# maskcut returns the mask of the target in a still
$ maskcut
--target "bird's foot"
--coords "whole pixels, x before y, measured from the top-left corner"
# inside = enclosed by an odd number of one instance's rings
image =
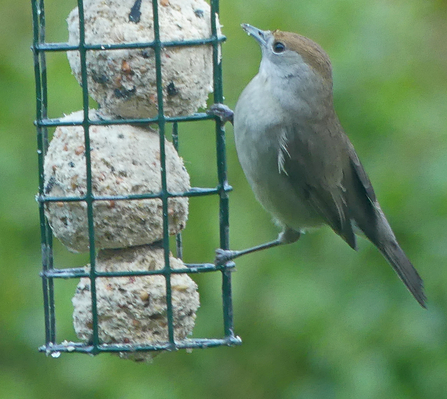
[[[234,117],[234,113],[229,107],[225,105],[220,103],[216,103],[211,106],[207,111],[207,115],[212,115],[218,117],[221,121],[222,125],[226,123],[227,122],[229,122],[233,124]]]
[[[216,255],[215,257],[214,264],[217,266],[222,265],[229,261],[230,261],[236,257],[238,253],[238,251],[226,250],[220,248],[215,250]]]

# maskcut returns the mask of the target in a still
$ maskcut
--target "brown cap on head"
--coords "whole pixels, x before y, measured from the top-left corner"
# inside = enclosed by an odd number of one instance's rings
[[[272,33],[276,41],[281,42],[289,49],[301,55],[305,62],[321,75],[324,79],[332,79],[332,69],[330,59],[323,49],[316,43],[310,39],[301,35],[294,33],[275,30]]]

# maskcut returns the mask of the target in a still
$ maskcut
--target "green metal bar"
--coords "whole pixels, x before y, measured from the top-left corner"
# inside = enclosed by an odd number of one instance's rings
[[[168,336],[170,344],[169,350],[175,349],[173,318],[172,291],[171,283],[170,266],[169,229],[168,206],[168,196],[166,166],[165,141],[165,122],[163,98],[162,66],[161,59],[162,44],[160,38],[160,28],[158,10],[158,0],[152,0],[153,9],[154,29],[154,46],[156,66],[157,95],[158,107],[158,120],[160,144],[160,158],[162,194],[163,230],[163,242],[165,266],[166,274],[165,273],[166,289],[167,317]]]
[[[155,48],[157,45],[155,41],[151,42],[140,42],[116,44],[85,44],[85,50],[109,50],[132,49]],[[195,39],[171,41],[163,42],[163,47],[167,48],[170,47],[186,47],[207,45],[215,42],[215,38],[204,38],[202,39]],[[80,47],[66,43],[43,43],[38,45],[37,50],[42,51],[54,52],[63,51],[69,51],[78,50]],[[223,43],[226,39],[226,36],[221,36],[218,40]]]
[[[90,125],[115,125],[138,124],[145,125],[153,123],[158,123],[158,117],[153,118],[115,119],[94,120],[90,121]],[[166,116],[164,117],[165,123],[186,122],[190,122],[206,120],[214,120],[215,116],[211,116],[204,113],[197,113],[192,115],[186,116],[168,117]],[[51,127],[62,126],[81,126],[83,122],[81,120],[77,121],[64,121],[57,118],[51,119],[44,119],[40,121],[36,122],[39,126]]]
[[[225,266],[221,265],[217,266],[211,263],[195,264],[187,264],[186,262],[187,269],[171,269],[167,272],[165,269],[157,270],[127,271],[105,272],[96,271],[96,277],[117,277],[140,276],[162,275],[171,274],[196,274],[200,273],[221,271],[225,269],[231,269],[235,267],[234,261]],[[83,269],[85,268],[69,268],[65,269],[54,269],[42,272],[41,275],[46,277],[67,279],[68,278],[77,278],[88,277],[91,275]]]
[[[148,193],[146,194],[136,194],[109,196],[93,196],[93,201],[109,201],[113,200],[117,201],[126,200],[134,200],[147,199],[162,198],[162,193]],[[169,198],[184,197],[196,197],[216,194],[221,192],[221,188],[191,188],[190,191],[179,193],[165,193]],[[55,196],[37,195],[36,200],[43,203],[48,202],[80,202],[86,200],[86,196],[74,197],[61,197]],[[224,188],[227,192],[232,191],[231,185]]]
[[[225,146],[225,132],[221,123],[216,120],[216,144],[217,158],[218,178],[220,190],[220,207],[219,211],[220,229],[220,247],[224,249],[229,249],[229,199],[226,187],[228,185]],[[215,16],[219,14],[219,0],[211,0],[211,20],[212,34],[215,39],[213,46],[214,92],[214,103],[223,103],[222,65],[220,54],[218,35]],[[233,324],[233,311],[231,285],[231,270],[225,268],[222,272],[222,292],[223,308],[224,330],[225,336],[230,338],[234,337]]]
[[[172,345],[170,343],[151,345],[138,345],[114,344],[100,345],[96,347],[90,345],[86,345],[74,343],[69,343],[67,344],[63,344],[39,347],[39,351],[48,353],[57,352],[65,352],[72,353],[74,352],[95,355],[101,352],[134,352],[157,351],[162,351],[171,350]],[[189,348],[196,349],[205,349],[211,347],[241,345],[241,340],[237,337],[229,337],[231,338],[219,339],[189,339],[176,342],[176,349],[185,349]]]
[[[45,40],[45,13],[43,0],[32,0],[33,20],[33,44],[32,48],[33,52],[36,88],[36,121],[47,118],[47,104],[48,100],[47,91],[46,61],[44,53],[37,50],[39,44]],[[53,278],[42,278],[45,325],[45,329],[46,343],[48,344],[56,341],[56,330],[54,300],[54,283]],[[44,272],[53,268],[52,241],[52,235],[44,213],[44,204],[39,203],[40,228],[41,232],[41,246],[42,266]],[[43,194],[44,184],[44,158],[48,145],[48,136],[47,129],[42,127],[37,127],[38,164],[39,178],[39,194]]]
[[[179,135],[178,122],[174,122],[172,126],[172,139],[175,150],[179,153]],[[176,257],[180,259],[183,259],[183,254],[182,235],[180,231],[176,236]]]
[[[81,69],[81,80],[83,103],[83,120],[82,125],[84,129],[86,170],[86,198],[89,239],[90,271],[89,275],[90,279],[91,289],[92,315],[92,335],[93,353],[97,350],[99,343],[97,302],[96,283],[96,262],[95,239],[94,227],[93,198],[91,158],[90,136],[89,103],[87,65],[87,53],[85,41],[85,20],[83,0],[78,0],[79,22],[79,49]]]
[[[41,76],[40,59],[40,55],[37,49],[39,43],[41,22],[39,16],[41,15],[40,11],[40,7],[37,1],[32,1],[33,19],[33,43],[32,47],[34,62],[34,66],[36,89],[36,119],[42,119],[42,99],[43,95],[42,90]],[[43,159],[44,153],[43,140],[42,138],[44,129],[37,127],[37,135],[39,183],[39,194],[43,195],[43,178],[44,174],[43,167]],[[49,332],[51,329],[49,311],[49,290],[47,277],[42,279],[43,289],[43,297],[45,317],[45,321],[46,343],[48,344],[51,340]],[[39,204],[41,239],[41,252],[43,268],[43,272],[46,270],[47,262],[46,252],[44,250],[46,247],[46,238],[44,214],[44,208],[43,204]],[[43,25],[44,27],[44,21],[42,21]]]
[[[172,139],[174,147],[178,154],[179,150],[179,137],[178,122],[174,122],[172,128]]]

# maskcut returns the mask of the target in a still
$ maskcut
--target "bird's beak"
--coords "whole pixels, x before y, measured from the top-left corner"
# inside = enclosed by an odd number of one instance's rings
[[[258,42],[261,46],[262,47],[266,47],[268,38],[271,33],[270,31],[263,31],[259,29],[248,24],[242,24],[241,26],[247,34],[251,36],[258,41]]]

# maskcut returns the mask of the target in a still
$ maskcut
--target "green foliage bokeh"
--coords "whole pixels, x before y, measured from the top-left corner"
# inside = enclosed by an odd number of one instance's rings
[[[228,41],[223,47],[224,89],[227,104],[233,108],[242,89],[256,73],[260,57],[259,47],[239,29],[240,23],[247,22],[261,28],[295,31],[317,40],[330,55],[333,65],[336,109],[373,182],[382,205],[402,245],[424,278],[428,300],[428,311],[420,308],[371,244],[362,240],[357,254],[327,228],[307,234],[296,244],[240,258],[234,278],[234,307],[236,332],[245,342],[239,347],[163,354],[150,365],[136,364],[105,354],[94,358],[73,354],[51,359],[36,351],[44,341],[44,331],[40,271],[40,237],[37,205],[33,199],[37,189],[37,162],[35,130],[32,123],[35,117],[34,71],[31,51],[32,25],[30,2],[2,0],[0,18],[0,239],[0,397],[5,398],[347,398],[447,398],[447,272],[445,265],[447,258],[447,99],[447,4],[441,1],[395,0],[252,1],[221,0],[221,22]],[[229,182],[235,189],[230,198],[232,248],[243,248],[275,238],[277,230],[264,210],[256,203],[236,159],[231,126],[227,128]],[[191,217],[184,236],[186,261],[211,261],[218,242],[216,199],[191,199]],[[211,123],[181,126],[181,151],[194,186],[214,186],[216,172],[208,173],[215,157]],[[64,54],[51,54],[48,58],[50,116],[55,117],[81,108],[81,94]],[[197,322],[196,336],[218,336],[222,334],[219,277],[198,275],[202,303]],[[56,291],[59,339],[75,339],[71,324],[71,298],[76,281],[58,281]],[[46,1],[48,40],[64,42],[67,38],[65,18],[76,2]],[[57,266],[82,266],[87,258],[69,254],[56,243]]]

